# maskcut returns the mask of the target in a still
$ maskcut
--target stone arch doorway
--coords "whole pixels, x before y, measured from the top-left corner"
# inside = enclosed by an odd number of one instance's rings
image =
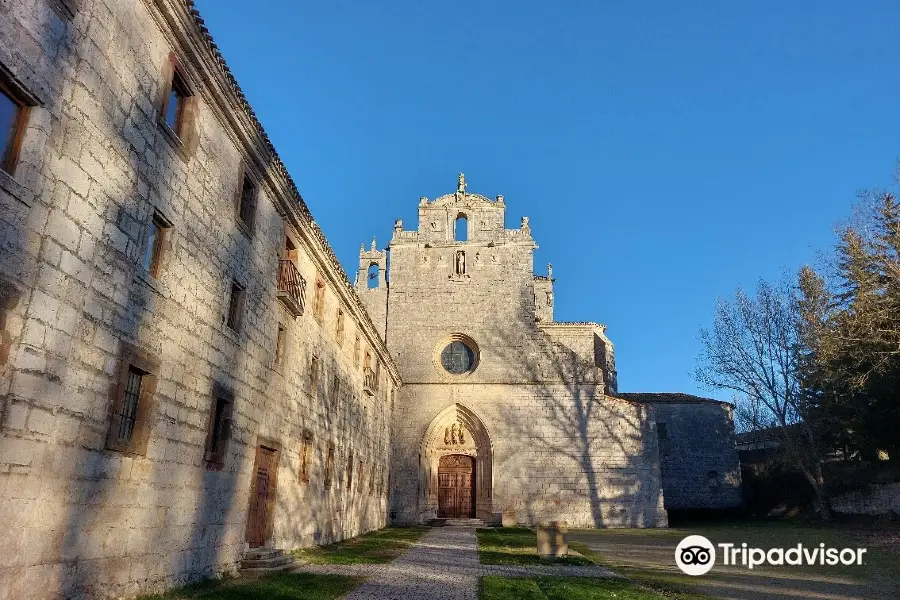
[[[420,514],[423,521],[446,517],[449,512],[460,513],[460,517],[474,517],[489,521],[494,520],[492,506],[493,475],[492,471],[493,455],[492,442],[482,421],[471,409],[457,403],[446,408],[436,416],[428,427],[423,438],[420,453]]]

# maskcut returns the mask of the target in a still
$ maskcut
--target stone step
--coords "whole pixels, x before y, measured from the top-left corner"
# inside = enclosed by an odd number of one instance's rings
[[[481,519],[471,518],[449,518],[444,521],[444,526],[455,526],[478,527],[484,527],[484,523]]]
[[[242,558],[245,560],[256,560],[272,558],[285,555],[282,549],[272,548],[255,548],[247,551]]]
[[[245,559],[241,561],[242,569],[267,568],[272,568],[281,567],[287,564],[293,564],[293,558],[289,556],[279,556],[265,559]]]

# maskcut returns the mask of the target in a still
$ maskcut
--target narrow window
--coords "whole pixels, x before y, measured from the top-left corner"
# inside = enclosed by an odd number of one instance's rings
[[[110,419],[105,448],[131,454],[145,454],[148,440],[152,415],[152,404],[156,382],[156,372],[159,367],[159,361],[143,351],[122,341],[122,350],[119,361],[119,372],[114,394],[114,399],[109,410]]]
[[[314,356],[311,358],[310,373],[310,378],[311,388],[314,394],[317,388],[319,373],[319,361],[318,357]]]
[[[151,222],[143,262],[144,269],[154,278],[158,277],[161,271],[161,267],[165,242],[169,232],[170,224],[158,214],[155,214]]]
[[[352,491],[353,474],[354,462],[353,457],[353,453],[351,450],[348,457],[347,477],[347,481],[346,488],[348,492]]]
[[[376,472],[374,465],[370,471],[370,475],[368,489],[368,495],[373,495],[374,491],[374,487]]]
[[[366,350],[365,354],[363,367],[365,371],[369,371],[371,368],[371,356],[370,351]]]
[[[338,402],[340,394],[340,379],[338,375],[333,376],[332,389],[332,402],[336,404]]]
[[[245,290],[240,284],[233,280],[231,285],[227,321],[227,326],[237,333],[240,329],[242,318]]]
[[[0,143],[2,143],[2,161],[0,161],[0,168],[10,174],[14,172],[18,159],[18,154],[27,119],[28,106],[19,100],[0,82],[0,137]]]
[[[228,392],[214,393],[208,427],[204,458],[208,468],[221,469],[224,464],[227,451],[228,442],[231,436],[231,418],[233,403],[233,396]]]
[[[364,464],[361,458],[358,462],[358,473],[357,493],[362,494],[364,490],[365,479]]]
[[[367,276],[367,289],[374,289],[379,287],[379,268],[377,263],[371,263],[368,269]]]
[[[239,197],[238,208],[238,219],[247,229],[252,229],[254,222],[258,192],[257,187],[253,180],[245,173],[242,179],[242,185]]]
[[[310,456],[312,445],[312,434],[308,431],[304,433],[301,443],[301,446],[299,458],[299,480],[303,483],[309,483],[310,461]]]
[[[336,333],[336,339],[339,346],[341,346],[343,342],[344,336],[344,324],[345,316],[343,310],[339,307],[337,312]]]
[[[468,221],[466,216],[462,214],[459,214],[456,219],[454,227],[454,240],[460,242],[465,242],[468,238]]]
[[[664,440],[668,440],[668,436],[667,425],[666,423],[657,423],[657,427],[658,439],[662,441]]]
[[[281,324],[279,324],[276,338],[275,359],[274,363],[276,367],[282,366],[284,362],[285,350],[285,342],[286,332],[285,327]]]
[[[173,71],[168,93],[166,97],[163,109],[164,119],[166,124],[172,132],[181,137],[185,130],[186,103],[191,94],[183,76],[176,67]]]
[[[353,359],[353,363],[354,367],[359,366],[360,350],[360,344],[361,340],[359,335],[356,335],[354,344]]]
[[[314,311],[314,315],[320,322],[324,316],[325,292],[326,286],[324,279],[317,275],[316,282]]]
[[[134,428],[140,396],[142,382],[144,373],[135,367],[129,365],[125,386],[124,394],[121,411],[119,415],[118,441],[125,443],[130,442]]]
[[[324,477],[323,484],[326,489],[330,488],[332,483],[334,462],[334,448],[333,444],[329,444],[327,450],[324,472]]]
[[[374,387],[375,390],[379,389],[381,376],[380,361],[376,359],[375,364]]]

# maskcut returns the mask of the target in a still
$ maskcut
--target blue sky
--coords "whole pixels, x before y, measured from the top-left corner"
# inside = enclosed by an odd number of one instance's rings
[[[712,395],[692,381],[700,326],[709,326],[716,298],[813,261],[833,244],[835,223],[848,216],[858,189],[890,185],[898,153],[900,79],[895,44],[900,35],[900,6],[893,2],[607,2],[300,2],[287,0],[246,3],[197,0],[202,15],[302,193],[346,269],[355,270],[360,241],[386,243],[396,218],[415,223],[417,198],[452,192],[458,171],[466,172],[470,192],[506,196],[508,228],[527,215],[540,248],[535,255],[536,272],[543,274],[548,262],[554,263],[557,320],[592,320],[605,323],[616,347],[621,391],[680,391]]]

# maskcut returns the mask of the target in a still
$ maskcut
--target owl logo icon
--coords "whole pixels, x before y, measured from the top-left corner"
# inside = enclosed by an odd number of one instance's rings
[[[692,535],[684,538],[677,546],[675,552],[675,561],[678,567],[685,573],[692,576],[698,576],[707,573],[713,566],[715,562],[715,549],[713,543],[702,535]]]

